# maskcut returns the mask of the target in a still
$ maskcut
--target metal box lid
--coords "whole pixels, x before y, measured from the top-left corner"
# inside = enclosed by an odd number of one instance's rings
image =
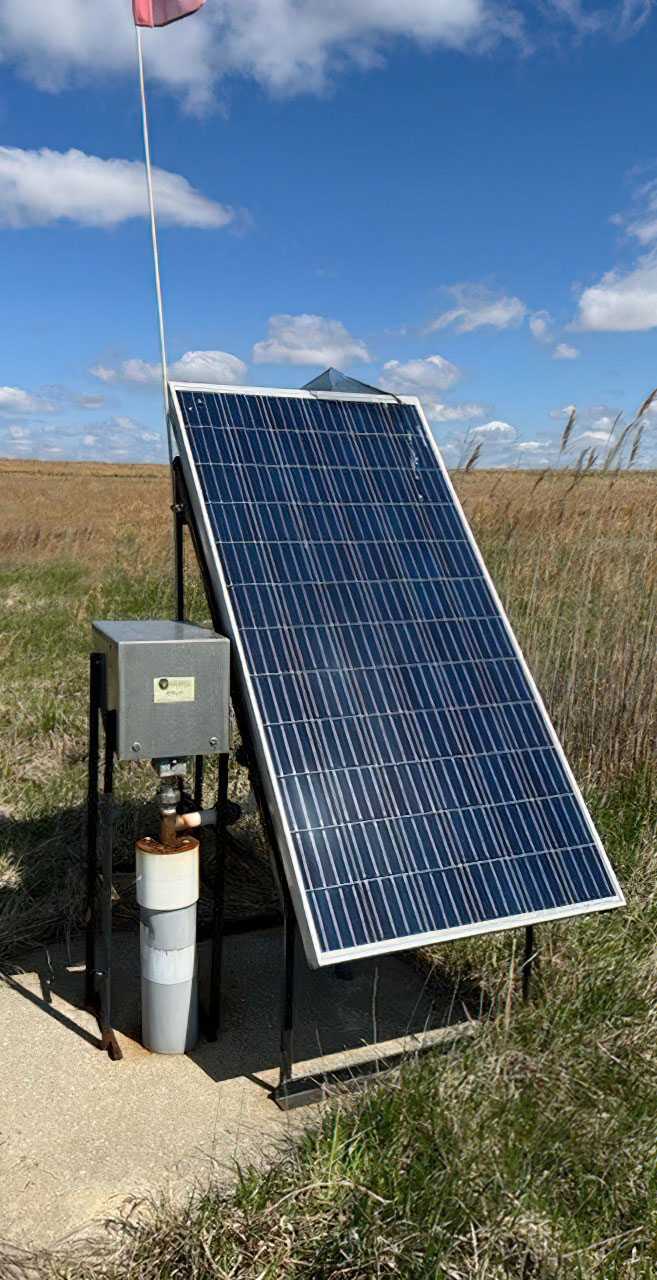
[[[115,644],[148,644],[167,643],[183,641],[198,642],[222,640],[228,645],[228,640],[210,629],[201,625],[171,620],[105,620],[92,622],[93,633],[108,639]]]

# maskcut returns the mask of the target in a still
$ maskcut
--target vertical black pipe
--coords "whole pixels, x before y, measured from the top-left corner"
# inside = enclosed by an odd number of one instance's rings
[[[196,810],[200,811],[203,806],[204,756],[196,756],[194,768],[194,802]]]
[[[112,797],[113,793],[114,761],[116,750],[116,712],[107,712],[105,719],[105,744],[104,775],[103,790],[105,796]]]
[[[184,581],[184,555],[183,532],[184,517],[180,502],[176,502],[174,509],[175,586],[176,596],[176,621],[183,621],[185,616]]]
[[[530,998],[532,968],[535,954],[534,943],[534,926],[530,925],[526,927],[525,938],[525,948],[524,959],[522,969],[522,999],[524,1003],[528,1003]]]
[[[219,766],[216,805],[215,842],[215,856],[216,860],[214,886],[211,965],[208,1028],[208,1039],[212,1041],[217,1039],[220,1023],[221,979],[225,891],[226,826],[228,793],[229,753],[221,753],[218,762]]]
[[[104,1041],[111,1030],[111,939],[112,917],[113,807],[113,790],[114,758],[116,746],[116,712],[107,712],[105,719],[105,751],[103,789],[103,797],[101,807],[100,885],[101,911],[101,966],[98,972],[99,1012],[101,1034]]]
[[[293,1051],[294,989],[294,970],[296,927],[296,918],[287,882],[283,873],[281,882],[284,906],[284,959],[283,1004],[281,1031],[281,1046],[280,1085],[283,1085],[292,1078]]]
[[[95,652],[90,655],[89,700],[89,746],[88,769],[87,835],[86,929],[85,1006],[91,1009],[95,1008],[96,1002],[95,990],[96,948],[96,898],[98,869],[97,860],[99,735],[99,717],[101,707],[104,659],[102,654]]]

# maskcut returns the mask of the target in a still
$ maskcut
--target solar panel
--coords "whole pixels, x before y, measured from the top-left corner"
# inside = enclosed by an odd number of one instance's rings
[[[233,644],[264,787],[309,962],[314,966],[623,904],[619,886],[510,627],[416,399],[173,385],[172,398],[175,433],[224,628]]]

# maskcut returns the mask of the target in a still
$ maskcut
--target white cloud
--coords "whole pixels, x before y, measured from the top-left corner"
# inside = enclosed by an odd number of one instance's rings
[[[492,43],[506,37],[527,48],[522,4],[500,4],[489,0],[358,0],[240,0],[211,0],[199,13],[170,29],[144,34],[147,74],[174,91],[183,93],[191,109],[204,110],[212,100],[214,88],[226,75],[236,74],[257,80],[274,93],[315,92],[325,87],[337,73],[349,66],[365,69],[381,65],[385,53],[397,42],[412,40],[422,48],[445,47],[473,53],[489,50]],[[0,59],[12,64],[42,89],[53,91],[111,74],[135,74],[134,34],[127,0],[0,0]],[[631,36],[648,17],[651,0],[599,0],[592,12],[584,9],[580,0],[552,0],[542,6],[543,32],[567,23],[580,34],[606,32],[616,39]]]
[[[467,439],[472,443],[478,443],[494,445],[508,445],[513,443],[517,440],[518,432],[513,426],[503,421],[494,420],[471,429]]]
[[[546,442],[532,441],[518,443],[519,461],[522,466],[530,468],[548,466],[554,459],[556,451],[555,447],[546,446]]]
[[[487,326],[498,330],[521,327],[526,320],[533,337],[537,342],[549,346],[555,345],[556,339],[553,330],[554,320],[545,308],[531,313],[519,297],[494,292],[482,283],[465,282],[445,290],[453,296],[456,305],[436,318],[424,332],[432,332],[452,325],[458,333],[468,333]],[[553,349],[553,359],[573,359],[580,353],[566,343],[559,343]]]
[[[607,447],[610,442],[610,430],[601,429],[599,430],[586,430],[573,437],[569,443],[570,446],[569,451],[575,450],[580,451],[584,448],[591,447],[598,449]]]
[[[553,339],[550,329],[552,322],[552,318],[548,312],[543,310],[532,314],[529,319],[529,326],[532,334],[535,339],[540,342],[551,343]]]
[[[12,458],[25,457],[33,453],[34,447],[32,440],[17,440],[10,437],[4,437],[0,436],[0,456]]]
[[[224,0],[222,5],[228,37],[227,51],[231,69],[247,70],[276,92],[322,88],[335,67],[348,61],[361,67],[376,65],[381,59],[381,50],[394,38],[411,38],[425,46],[438,45],[461,49],[472,47],[492,31],[497,24],[488,0],[408,0],[402,5],[392,0],[360,0],[356,6],[349,0],[279,0],[274,7],[266,0]]]
[[[649,246],[657,241],[657,181],[652,181],[638,188],[634,196],[635,202],[641,206],[638,213],[631,215],[618,215],[611,220],[623,227],[628,235],[634,236],[642,246]]]
[[[150,385],[161,378],[161,366],[149,363],[141,359],[133,358],[123,362],[118,368],[109,367],[98,363],[90,369],[93,375],[107,383],[121,383]]]
[[[577,359],[580,353],[575,347],[564,342],[556,343],[556,338],[552,330],[553,320],[549,312],[543,310],[532,314],[529,318],[529,326],[533,336],[538,342],[547,345],[553,345],[552,359]]]
[[[186,353],[169,367],[169,375],[173,380],[182,381],[219,384],[241,385],[246,382],[247,366],[240,358],[222,351],[191,351]]]
[[[236,72],[256,79],[275,92],[320,90],[335,70],[348,63],[363,68],[380,63],[382,51],[394,40],[407,38],[429,47],[437,45],[466,50],[506,30],[516,31],[520,21],[511,12],[503,22],[490,0],[405,0],[403,5],[391,0],[330,0],[218,0],[214,0],[199,13],[169,31],[148,32],[144,41],[148,72],[172,89],[185,91],[193,107],[207,106],[214,84],[227,74]],[[0,0],[0,49],[5,60],[14,62],[39,87],[51,90],[97,76],[98,72],[135,72],[134,35],[126,0],[19,0]]]
[[[486,467],[500,467],[517,465],[518,459],[517,439],[519,434],[511,424],[497,419],[478,425],[471,426],[464,435],[458,433],[446,440],[438,439],[440,449],[454,466],[463,467],[476,452],[479,465]]]
[[[76,407],[82,408],[88,410],[96,409],[102,407],[105,403],[105,397],[102,395],[96,395],[83,393],[81,394],[71,394],[69,398],[71,403]]]
[[[453,325],[458,333],[470,332],[484,326],[489,326],[499,330],[519,326],[523,321],[527,313],[526,305],[518,298],[492,292],[484,285],[466,282],[451,287],[446,291],[455,299],[456,306],[437,317],[427,328],[427,333]]]
[[[520,440],[516,430],[509,422],[493,420],[478,426],[474,425],[464,434],[455,433],[445,441],[438,438],[439,447],[452,464],[462,467],[468,460],[477,446],[482,445],[476,464],[483,467],[501,467],[542,468],[546,466],[573,466],[581,453],[588,453],[585,464],[589,466],[591,449],[595,456],[593,467],[600,467],[615,443],[619,440],[631,414],[621,416],[615,407],[593,403],[579,411],[565,450],[561,448],[564,425],[573,411],[573,405],[559,406],[549,411],[548,417],[552,420],[547,429],[532,433],[532,439]],[[640,451],[632,465],[645,468],[657,466],[657,401],[646,410]],[[633,430],[626,441],[621,460],[623,466],[627,465],[635,434]]]
[[[415,358],[403,363],[395,360],[389,361],[384,365],[378,382],[382,387],[400,395],[414,395],[420,398],[427,420],[436,427],[435,434],[441,450],[449,461],[455,463],[460,458],[464,443],[462,434],[446,438],[440,428],[446,423],[472,423],[490,413],[491,409],[489,405],[467,402],[448,404],[437,398],[438,394],[452,387],[462,376],[462,371],[438,354],[424,358]],[[465,439],[469,441],[478,428],[472,425]]]
[[[238,357],[222,351],[190,351],[168,366],[169,378],[174,381],[240,385],[246,382],[247,366]],[[92,367],[91,372],[105,383],[131,384],[149,387],[161,381],[161,366],[133,358],[123,362],[117,367],[108,367],[101,364]]]
[[[26,391],[20,388],[9,386],[0,387],[0,414],[20,415],[47,412],[53,412],[53,406],[42,397]]]
[[[118,430],[122,432],[127,432],[136,437],[141,438],[144,432],[144,424],[138,420],[126,415],[118,415],[108,420],[106,425],[111,430]]]
[[[35,0],[0,0],[0,59],[13,64],[39,88],[50,91],[98,79],[99,74],[136,73],[134,33],[129,6],[122,0],[104,0],[100,3],[83,0]],[[145,39],[147,65],[150,74],[173,89],[185,91],[199,106],[207,97],[212,78],[212,59],[218,51],[209,47],[212,37],[213,25],[200,16],[177,26],[172,32]]]
[[[383,388],[401,395],[418,395],[423,401],[432,399],[437,391],[443,391],[452,387],[462,377],[461,372],[454,364],[437,354],[424,358],[416,358],[403,363],[396,360],[390,360],[383,365],[381,380]]]
[[[33,453],[34,447],[32,428],[22,425],[13,425],[0,430],[0,456],[7,457],[24,457]]]
[[[126,415],[122,415],[78,426],[67,423],[49,424],[48,429],[32,433],[30,448],[36,458],[58,454],[73,459],[163,462],[166,457],[165,431],[155,432],[145,423]]]
[[[148,215],[144,167],[141,162],[121,159],[104,159],[73,149],[66,152],[0,147],[0,225],[13,228],[44,226],[66,219],[86,226],[113,228],[125,220]],[[207,198],[180,175],[156,168],[153,173],[155,203],[159,221],[163,224],[218,230],[236,218],[235,210]]]
[[[604,274],[599,282],[583,290],[579,299],[575,328],[596,331],[639,331],[648,330],[657,326],[657,251],[641,257],[635,267],[627,271],[613,270]]]
[[[616,39],[625,39],[635,34],[649,18],[653,7],[653,0],[617,0],[613,3],[598,4],[592,9],[586,8],[581,0],[550,0],[552,10],[570,21],[578,33],[583,35],[605,33]]]
[[[634,238],[647,251],[627,267],[610,270],[603,274],[599,281],[581,291],[574,328],[598,331],[645,331],[657,326],[657,181],[653,181],[638,188],[634,196],[636,209],[631,213],[617,215],[611,220],[622,228],[626,236]]]
[[[295,316],[284,314],[271,316],[268,322],[267,339],[256,344],[253,349],[253,359],[256,364],[341,366],[350,362],[368,363],[371,358],[363,342],[352,336],[341,322],[314,315],[304,314]]]
[[[452,405],[436,403],[431,405],[427,416],[435,422],[466,421],[486,416],[490,411],[490,406],[469,402],[465,402]]]

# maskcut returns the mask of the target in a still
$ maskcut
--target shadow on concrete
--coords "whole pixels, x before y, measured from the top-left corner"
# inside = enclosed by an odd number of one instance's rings
[[[468,992],[467,1007],[457,992],[441,992],[406,959],[394,954],[352,964],[353,980],[344,979],[344,969],[310,970],[299,942],[296,955],[294,1059],[298,1063],[444,1027],[477,1013],[478,993]],[[88,1044],[90,1052],[101,1047],[94,1020],[84,1009],[84,935],[79,931],[83,919],[86,856],[85,838],[86,810],[79,806],[51,815],[46,823],[38,819],[22,822],[0,817],[0,841],[10,841],[18,852],[30,851],[30,859],[46,855],[50,865],[68,876],[70,909],[72,878],[80,893],[65,929],[60,918],[59,941],[40,946],[3,969],[9,986]],[[189,1057],[213,1081],[256,1076],[279,1066],[283,968],[283,944],[281,928],[227,937],[224,942],[220,1034],[215,1043],[202,1040]],[[147,1051],[140,1047],[139,916],[134,887],[134,839],[153,828],[156,817],[154,805],[129,802],[115,804],[114,908],[112,952],[112,1010],[114,1030],[126,1040],[124,1062],[129,1065],[131,1045],[142,1057]],[[279,907],[267,856],[250,847],[242,858],[233,846],[226,867],[226,917],[234,919]],[[199,938],[209,937],[212,916],[213,840],[211,831],[202,832],[203,889],[199,909]],[[199,951],[201,1003],[208,988],[210,944],[201,940]],[[44,937],[53,937],[53,921],[44,920]],[[52,903],[54,912],[60,903],[55,889]],[[241,823],[230,830],[239,837]]]
[[[101,1035],[95,1036],[72,1017],[53,1005],[52,996],[44,975],[38,974],[42,991],[41,998],[37,995],[18,979],[8,975],[0,975],[0,980],[11,990],[19,994],[58,1023],[80,1037],[93,1047],[100,1050],[101,1046]]]
[[[296,954],[294,1060],[298,1063],[448,1026],[471,1016],[460,998],[437,995],[426,977],[399,956],[385,956],[354,963],[352,981],[338,977],[334,969],[310,970],[300,945]],[[281,930],[270,930],[225,939],[220,1033],[216,1042],[201,1041],[188,1057],[216,1083],[246,1076],[265,1087],[270,1086],[256,1077],[278,1067],[283,963]],[[89,1052],[99,1052],[100,1040],[90,1029],[94,1022],[83,1009],[84,977],[84,940],[81,935],[68,943],[40,949],[23,959],[23,971],[4,978],[8,986],[89,1044]],[[141,1057],[147,1052],[140,1044],[139,942],[136,933],[114,934],[112,952],[112,991],[113,1023],[126,1057],[112,1069],[129,1070],[133,1049]],[[210,952],[209,942],[199,946],[201,999],[207,987]]]

